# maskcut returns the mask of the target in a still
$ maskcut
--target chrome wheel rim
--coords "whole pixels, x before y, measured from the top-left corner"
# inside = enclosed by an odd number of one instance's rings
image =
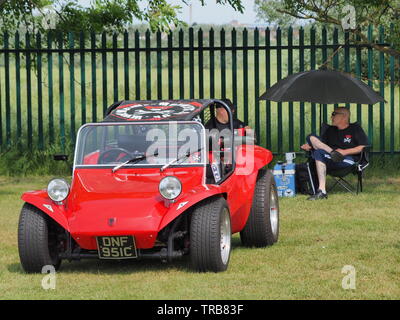
[[[270,196],[270,206],[269,210],[270,222],[273,235],[276,237],[278,231],[279,219],[279,215],[278,200],[276,194],[273,189],[271,189]]]
[[[229,259],[231,247],[231,230],[229,212],[227,208],[225,208],[222,213],[222,219],[220,227],[220,248],[221,256],[223,264],[227,264],[227,263]]]

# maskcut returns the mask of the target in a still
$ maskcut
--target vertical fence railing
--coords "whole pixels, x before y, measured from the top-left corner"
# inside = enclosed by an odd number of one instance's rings
[[[327,46],[327,31],[326,27],[323,27],[322,32],[322,43],[323,47],[322,50],[322,64],[328,63],[327,62],[327,60],[328,58],[326,44]],[[322,106],[322,121],[325,123],[329,122],[328,121],[327,106],[328,105],[324,104]]]
[[[26,53],[26,92],[27,124],[27,144],[28,148],[32,148],[33,144],[33,139],[32,116],[32,100],[31,77],[31,56],[29,50]],[[25,40],[27,40],[25,44],[27,49],[30,50],[30,35],[26,34]],[[61,74],[59,78],[60,84],[63,80],[63,75]],[[63,93],[63,88],[60,88],[60,98]],[[63,128],[61,125],[61,130]],[[6,109],[7,112],[7,106]],[[61,116],[60,119],[61,122]],[[8,123],[8,121],[5,122]],[[7,124],[6,127],[7,130]]]
[[[43,119],[43,101],[42,78],[42,61],[41,42],[41,34],[37,34],[36,41],[36,45],[38,49],[37,58],[37,80],[38,112],[38,147],[41,151],[44,147],[44,142]],[[75,124],[75,119],[71,119],[71,124]],[[71,101],[75,101],[72,98]],[[71,139],[73,138],[71,135]],[[70,55],[73,56],[73,54]]]
[[[259,143],[277,153],[297,151],[309,132],[318,132],[320,121],[329,121],[329,111],[335,106],[304,103],[280,103],[258,100],[259,96],[277,81],[291,74],[317,68],[324,63],[329,68],[347,72],[362,80],[385,97],[387,103],[365,106],[358,104],[349,104],[353,121],[358,121],[365,129],[375,152],[400,153],[400,111],[399,60],[380,52],[356,38],[358,44],[352,44],[349,34],[326,28],[303,28],[297,29],[234,29],[198,29],[178,30],[170,34],[133,31],[120,34],[94,33],[86,34],[60,33],[34,34],[6,33],[0,36],[0,151],[16,146],[22,149],[44,149],[49,145],[55,144],[63,150],[73,143],[80,125],[101,120],[107,107],[115,101],[124,100],[230,98],[238,108],[237,117],[254,127]],[[385,31],[382,27],[375,30],[370,26],[365,33],[369,40],[385,46]]]
[[[294,150],[294,122],[293,103],[289,101],[288,112],[288,118],[289,132],[288,130],[289,136],[288,135],[289,140],[289,150]],[[288,30],[288,55],[287,70],[287,74],[290,75],[293,73],[293,31],[291,27]]]
[[[379,147],[380,145],[379,151],[384,152],[385,150],[385,106],[384,102],[380,102],[380,119],[379,132],[380,140]],[[379,91],[380,95],[384,97],[385,95],[385,57],[383,53],[384,52],[379,52]],[[384,31],[383,27],[379,27],[379,42],[382,43],[384,42]]]
[[[270,46],[271,42],[270,37],[270,31],[268,27],[265,32],[265,75],[266,73],[265,87],[268,88],[271,86],[271,51]],[[270,101],[266,101],[265,125],[266,147],[269,149],[273,148],[272,147],[272,137],[270,133],[272,132],[272,127],[271,122],[272,124],[271,113],[271,103]]]
[[[305,71],[304,54],[304,29],[300,27],[299,34],[299,72],[301,72]],[[300,141],[305,141],[305,106],[304,102],[300,102],[299,118],[300,120],[299,124],[300,128]]]
[[[11,140],[11,112],[10,91],[10,55],[8,51],[9,47],[9,37],[8,33],[5,33],[4,38],[5,60],[4,66],[5,70],[5,98],[6,120],[6,144],[10,146]]]
[[[316,54],[315,41],[316,31],[314,27],[313,26],[310,30],[310,66],[311,70],[316,69]],[[311,132],[317,132],[317,118],[316,105],[315,103],[311,103]]]
[[[245,123],[249,122],[248,101],[248,90],[249,92],[248,78],[248,33],[246,28],[243,32],[242,36],[243,42],[243,95],[243,107],[244,105],[243,112],[243,119]]]
[[[259,56],[259,30],[256,28],[254,31],[254,96],[260,95],[260,83],[259,79],[260,79],[259,75],[260,71]],[[258,142],[260,139],[260,103],[258,99],[255,99],[255,131]]]
[[[128,100],[130,96],[129,89],[130,78],[129,73],[130,66],[129,61],[129,35],[127,31],[125,31],[124,34],[124,84],[124,100]],[[161,79],[159,85],[161,86]],[[159,89],[160,91],[161,93],[161,89]],[[157,40],[159,40],[158,37]],[[161,70],[161,65],[160,68]]]

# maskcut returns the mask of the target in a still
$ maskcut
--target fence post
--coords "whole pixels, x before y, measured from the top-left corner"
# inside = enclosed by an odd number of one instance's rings
[[[26,53],[26,74],[27,74],[26,78],[27,92],[26,90],[27,96],[27,128],[28,148],[32,150],[33,144],[33,139],[32,116],[32,100],[31,77],[31,60],[30,51],[31,47],[30,42],[30,34],[26,32],[25,38],[25,42],[26,42],[25,46],[27,50]],[[61,89],[60,91],[60,97],[61,95]]]
[[[380,150],[383,154],[384,153],[385,149],[385,113],[384,102],[380,102],[380,122],[379,120],[380,126]],[[385,66],[384,53],[380,51],[379,56],[379,88],[380,94],[384,99],[385,95],[385,87],[384,83],[385,71]],[[379,31],[379,43],[384,43],[384,30],[383,26],[380,26]]]
[[[220,98],[226,98],[226,70],[225,51],[225,30],[222,28],[220,31],[220,45],[221,49],[220,54],[220,62],[221,82],[221,97],[217,97]]]
[[[161,41],[161,32],[159,31],[158,30],[156,34],[157,50],[158,48],[157,53],[157,99],[161,100],[162,98],[162,60]]]
[[[215,98],[215,92],[214,81],[215,77],[214,62],[214,31],[212,27],[209,31],[209,60],[210,58],[209,64],[210,62],[209,70],[210,94],[210,98]]]
[[[75,67],[75,63],[74,52],[75,42],[74,35],[71,31],[68,34],[69,47],[70,51],[69,58],[69,63],[70,85],[70,137],[73,143],[75,140],[75,73],[74,75]]]
[[[293,103],[289,101],[288,112],[289,110],[288,118],[289,116],[288,122],[289,120],[289,151],[294,151],[294,128],[293,119],[294,115],[293,110]],[[291,75],[293,72],[293,31],[292,27],[289,27],[288,30],[288,75]]]
[[[151,95],[152,97],[151,90],[151,84],[152,86],[151,77],[151,53],[150,49],[151,45],[151,38],[150,31],[151,30],[147,29],[145,35],[145,53],[146,61],[145,59],[146,65],[146,98],[147,100],[151,100]]]
[[[124,98],[125,100],[129,100],[130,99],[129,90],[129,51],[128,52],[129,46],[129,35],[127,29],[126,31],[125,29],[123,39],[124,37],[124,87],[125,91],[124,94]]]
[[[238,103],[237,94],[237,47],[236,49],[237,43],[237,33],[235,28],[233,28],[231,32],[231,43],[232,63],[231,69],[232,73],[232,100],[233,104],[237,107]],[[237,114],[236,112],[236,116],[237,118]]]
[[[194,68],[194,49],[193,51],[194,45],[194,32],[193,28],[189,28],[189,95],[190,99],[194,99],[195,97],[195,92],[194,94],[195,89],[194,76],[195,73]]]
[[[42,64],[41,41],[41,34],[37,32],[36,37],[36,46],[38,50],[37,55],[37,79],[38,101],[38,146],[39,150],[43,150],[44,148],[44,143],[43,120],[43,103],[42,80]]]
[[[174,81],[173,76],[173,35],[172,30],[168,35],[168,99],[173,99],[173,85]]]
[[[395,100],[394,102],[395,94],[394,84],[395,80],[395,59],[391,54],[390,59],[390,153],[394,155],[394,142],[395,142],[394,138],[395,126],[394,127],[395,121],[395,116],[394,118],[395,110]],[[393,24],[391,24],[390,27],[390,33],[393,34]],[[393,43],[391,43],[391,48],[393,45]]]
[[[47,62],[48,74],[48,107],[49,113],[48,117],[49,139],[49,143],[52,144],[55,142],[54,133],[54,112],[53,107],[54,109],[53,100],[53,58],[52,53],[53,33],[50,31],[48,31],[47,36],[47,46],[49,50],[47,56],[48,64]]]
[[[334,52],[339,49],[338,40],[338,28],[335,27],[333,34],[333,44],[335,45],[333,48],[333,52]],[[339,51],[337,51],[333,58],[333,68],[334,70],[338,70],[339,66]],[[338,104],[334,104],[334,108],[338,108]]]
[[[86,122],[86,85],[85,64],[85,37],[83,32],[81,32],[80,35],[80,51],[81,49],[80,56],[80,61],[81,81],[81,125],[85,124]]]
[[[7,147],[10,146],[11,142],[11,113],[10,90],[10,65],[9,60],[10,58],[8,48],[9,50],[9,35],[6,31],[4,34],[4,46],[5,52],[4,56],[5,76],[5,100],[6,122],[6,143]]]
[[[140,49],[140,34],[138,30],[136,30],[135,33],[135,98],[136,100],[140,100],[140,95],[141,97],[140,90],[141,92],[140,75]]]
[[[249,124],[248,109],[248,33],[246,28],[244,28],[242,36],[243,46],[243,99],[244,115],[244,119],[243,119],[246,124]]]
[[[59,78],[59,115],[60,137],[62,152],[65,152],[65,129],[64,106],[64,81],[63,58],[63,33],[59,31],[58,36],[58,46],[59,52],[58,56]]]
[[[310,52],[310,58],[311,70],[315,70],[316,66],[316,59],[315,52],[316,54],[315,45],[315,34],[316,30],[313,26],[310,30],[310,43],[311,47]],[[311,132],[316,133],[317,128],[316,121],[316,105],[315,103],[311,103]]]
[[[299,31],[299,60],[299,71],[302,72],[304,71],[304,30],[302,26]],[[304,102],[300,102],[300,142],[301,144],[305,143],[305,106]]]
[[[254,76],[255,108],[255,131],[257,140],[260,141],[260,107],[259,100],[258,98],[260,94],[259,85],[259,48],[258,50],[259,44],[259,32],[258,28],[255,28],[254,33]]]
[[[372,146],[372,149],[374,149],[373,138],[374,138],[373,131],[373,105],[369,105],[368,108],[368,134],[369,142]],[[368,47],[368,85],[372,88],[373,88],[373,84],[372,80],[373,76],[373,52],[372,47]],[[368,41],[371,42],[373,38],[373,30],[372,25],[368,25]]]
[[[185,88],[184,83],[184,53],[183,49],[184,43],[184,36],[183,31],[181,28],[179,31],[179,97],[180,99],[184,99],[185,94],[184,93]]]
[[[277,57],[277,81],[281,80],[282,78],[282,52],[281,33],[281,29],[278,27],[276,31],[276,35]],[[282,106],[282,102],[278,102],[277,105],[278,111],[277,109],[278,119],[277,118],[278,126],[278,153],[282,153],[283,127],[282,123],[283,117]]]
[[[201,28],[198,31],[198,69],[199,79],[199,98],[202,99],[204,98],[204,72],[203,49],[203,32]]]
[[[349,33],[350,32],[346,31],[344,33],[344,41],[345,39],[344,46],[344,70],[347,74],[348,73],[350,72],[350,54],[349,37]],[[349,108],[350,108],[350,104],[348,103],[346,103],[346,107]]]
[[[97,120],[97,84],[96,69],[97,71],[96,54],[95,50],[96,48],[96,34],[93,32],[91,32],[91,47],[92,51],[91,56],[91,71],[92,75],[91,79],[92,83],[92,122],[96,122]]]
[[[103,109],[102,116],[104,116],[108,106],[109,105],[107,95],[107,82],[108,84],[107,75],[107,53],[106,48],[107,50],[106,38],[106,34],[104,31],[101,36],[101,40],[102,58],[102,82],[103,102]]]
[[[325,26],[324,26],[322,30],[322,46],[323,44],[322,53],[322,63],[326,63],[327,59],[327,46],[326,48],[327,42],[327,30]],[[327,123],[328,119],[327,112],[327,104],[323,104],[322,107],[323,116],[322,117],[324,123]],[[321,113],[321,110],[320,111]],[[320,124],[321,126],[321,123]]]
[[[359,45],[358,45],[356,49],[356,74],[357,78],[361,80],[361,76],[362,72],[361,67],[362,69],[361,58],[361,49]],[[357,104],[357,121],[361,126],[362,124],[362,108],[361,104]],[[356,35],[356,41],[360,43],[361,39],[360,35]]]
[[[16,114],[17,136],[17,142],[19,146],[20,144],[20,140],[22,136],[22,125],[21,104],[21,76],[20,67],[21,69],[20,62],[20,37],[19,32],[16,32],[15,37],[15,46],[16,50],[17,50],[15,55],[16,73]]]
[[[267,28],[265,31],[265,43],[266,49],[265,53],[266,75],[266,89],[269,89],[271,85],[271,60],[270,37],[270,30],[267,26]],[[266,120],[265,118],[266,124],[266,146],[269,150],[270,149],[272,148],[272,141],[271,132],[272,134],[271,125],[272,121],[271,116],[271,104],[270,100],[266,100]]]
[[[118,50],[117,52],[118,47],[117,38],[117,34],[113,33],[112,41],[113,57],[113,99],[112,103],[119,101],[119,97],[118,82],[119,84],[118,77]]]

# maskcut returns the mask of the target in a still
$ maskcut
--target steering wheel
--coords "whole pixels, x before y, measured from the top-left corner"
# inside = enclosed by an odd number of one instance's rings
[[[125,149],[117,147],[115,148],[109,149],[104,151],[100,153],[98,160],[98,164],[105,164],[114,162],[118,161],[119,162],[123,162],[128,160],[132,158],[133,156],[130,152]]]

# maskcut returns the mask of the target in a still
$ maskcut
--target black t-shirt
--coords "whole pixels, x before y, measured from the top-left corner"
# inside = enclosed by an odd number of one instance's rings
[[[348,149],[356,147],[360,145],[368,145],[368,138],[361,126],[357,123],[353,123],[343,130],[339,130],[336,126],[329,126],[322,135],[321,138],[322,142],[334,149],[340,148],[341,149]],[[353,157],[356,161],[358,156]]]
[[[213,129],[215,128],[221,131],[225,129],[230,129],[230,124],[228,123],[220,123],[215,117],[215,126],[214,124],[212,119],[211,119],[205,124],[205,128],[208,129]],[[237,129],[244,128],[245,126],[244,122],[241,121],[237,119],[233,119],[233,129]]]

